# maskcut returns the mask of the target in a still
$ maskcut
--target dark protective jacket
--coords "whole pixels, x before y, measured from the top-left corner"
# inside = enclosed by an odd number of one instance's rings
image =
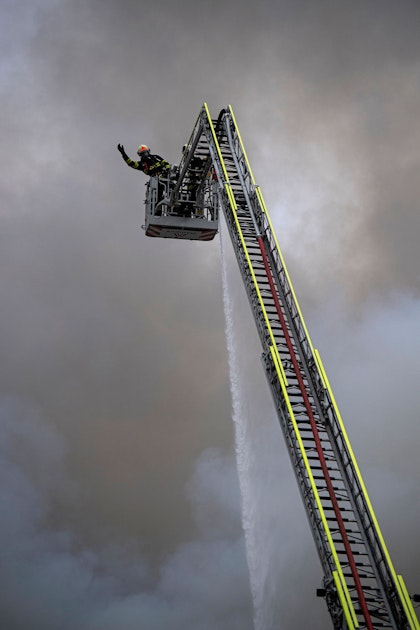
[[[147,175],[151,176],[158,175],[170,168],[170,164],[159,155],[149,153],[141,156],[138,161],[133,160],[126,155],[123,155],[125,162],[131,167],[135,169],[143,171]]]

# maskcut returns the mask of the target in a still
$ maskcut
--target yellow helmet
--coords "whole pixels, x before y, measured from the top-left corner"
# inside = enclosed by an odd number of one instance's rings
[[[137,152],[139,156],[143,153],[145,152],[149,152],[149,147],[146,145],[140,145]]]

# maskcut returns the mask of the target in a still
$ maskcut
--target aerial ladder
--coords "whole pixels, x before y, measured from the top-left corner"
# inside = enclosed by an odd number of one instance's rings
[[[152,177],[147,185],[145,231],[148,236],[205,240],[211,240],[217,231],[219,210],[223,211],[262,346],[262,360],[285,441],[288,449],[323,570],[323,587],[316,592],[325,599],[335,630],[367,629],[420,630],[420,625],[402,576],[395,571],[358,466],[319,352],[312,344],[260,189],[254,179],[232,108],[223,109],[215,120],[211,118],[208,107],[204,103],[177,169],[165,178]]]

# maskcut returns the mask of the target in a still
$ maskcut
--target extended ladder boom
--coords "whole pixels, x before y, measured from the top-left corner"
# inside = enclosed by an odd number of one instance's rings
[[[239,266],[263,348],[263,362],[286,443],[288,448],[323,569],[325,597],[335,630],[372,629],[420,630],[420,626],[402,577],[396,574],[368,496],[318,351],[312,346],[260,189],[255,183],[231,106],[221,111],[217,120],[212,120],[205,103],[199,115],[180,166],[180,183],[190,161],[195,155],[205,162],[203,181],[212,178],[215,194],[224,213]]]

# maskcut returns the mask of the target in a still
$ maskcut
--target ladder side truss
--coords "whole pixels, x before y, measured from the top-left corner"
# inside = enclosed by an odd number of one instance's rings
[[[204,103],[180,164],[180,182],[192,158],[196,156],[205,161],[203,180],[211,178],[228,226],[232,242],[263,348],[263,362],[274,400],[279,420],[290,455],[323,569],[326,601],[336,630],[368,629],[420,630],[420,626],[402,577],[396,574],[374,513],[319,353],[312,344],[289,277],[260,188],[256,185],[236,122],[232,107],[222,110],[216,120],[211,119],[208,107]]]

